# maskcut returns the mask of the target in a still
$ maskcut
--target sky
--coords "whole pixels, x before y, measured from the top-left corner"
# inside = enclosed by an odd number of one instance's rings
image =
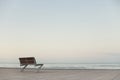
[[[36,57],[37,60],[43,63],[120,63],[120,8],[120,1],[118,0],[0,0],[0,62],[17,62],[19,57],[27,57],[32,56]]]

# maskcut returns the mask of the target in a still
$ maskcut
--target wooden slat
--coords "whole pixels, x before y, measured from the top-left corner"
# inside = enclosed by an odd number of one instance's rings
[[[25,57],[23,58],[19,58],[20,62],[21,65],[25,65],[32,64],[36,64],[36,61],[34,57]]]

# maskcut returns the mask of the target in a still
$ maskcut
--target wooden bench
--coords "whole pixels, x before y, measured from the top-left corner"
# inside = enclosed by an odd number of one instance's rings
[[[41,68],[42,68],[43,64],[37,64],[35,58],[33,57],[21,57],[19,58],[20,64],[20,66],[25,66],[21,68],[21,71],[25,71],[23,70],[29,65],[39,66],[37,70],[38,73]]]

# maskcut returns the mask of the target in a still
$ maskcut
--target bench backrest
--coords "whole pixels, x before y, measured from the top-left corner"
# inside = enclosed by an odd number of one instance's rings
[[[36,61],[34,57],[21,57],[20,59],[19,57],[20,65],[31,65],[36,64]]]

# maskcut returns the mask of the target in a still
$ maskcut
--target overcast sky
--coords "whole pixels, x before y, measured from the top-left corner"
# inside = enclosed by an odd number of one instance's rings
[[[35,57],[42,62],[47,63],[120,63],[120,1],[118,0],[0,0],[0,62],[17,61],[18,57],[33,56]]]

